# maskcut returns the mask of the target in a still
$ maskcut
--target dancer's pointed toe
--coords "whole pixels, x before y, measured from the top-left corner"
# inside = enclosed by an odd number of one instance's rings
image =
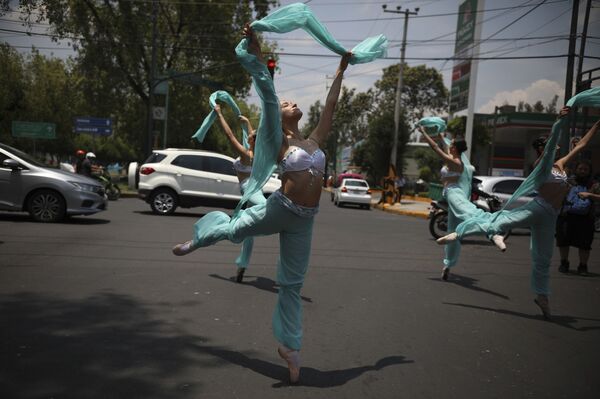
[[[447,266],[443,268],[441,276],[442,280],[447,281],[449,276],[450,270],[451,269]]]
[[[545,295],[538,295],[534,300],[534,301],[538,306],[542,312],[543,316],[546,320],[551,320],[551,312],[550,310],[548,297]]]
[[[493,235],[491,240],[496,246],[499,249],[503,252],[505,252],[507,247],[506,248],[506,244],[504,242],[504,237],[501,235]]]
[[[446,244],[450,242],[456,241],[458,237],[456,232],[453,232],[445,236],[439,238],[435,241],[439,244],[442,245]]]
[[[179,256],[183,256],[188,254],[196,249],[197,248],[193,247],[193,243],[191,240],[181,244],[177,244],[177,245],[173,247],[172,251],[174,255]]]
[[[280,346],[278,349],[278,353],[281,358],[285,360],[288,366],[289,371],[290,383],[294,384],[298,383],[300,374],[300,362],[299,351],[290,349],[284,346]]]

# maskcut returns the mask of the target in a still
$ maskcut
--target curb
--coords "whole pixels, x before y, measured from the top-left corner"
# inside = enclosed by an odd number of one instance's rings
[[[416,217],[420,218],[427,219],[429,215],[429,211],[415,211],[399,209],[390,208],[389,206],[385,206],[380,204],[374,204],[373,207],[382,211],[396,214]]]

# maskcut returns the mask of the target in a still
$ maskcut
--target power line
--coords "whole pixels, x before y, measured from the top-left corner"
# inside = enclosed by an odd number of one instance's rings
[[[402,19],[399,17],[391,17],[387,18],[382,18],[376,19],[372,18],[362,19],[332,20],[328,21],[320,21],[323,23],[335,23],[358,22],[366,22],[390,20],[397,20]],[[492,12],[496,11],[515,10],[521,8],[530,7],[535,5],[530,4],[528,5],[520,5],[508,7],[493,8],[493,9],[476,10],[474,13]],[[412,18],[426,18],[461,15],[467,12],[453,12],[451,13],[428,14],[415,16]],[[563,3],[569,0],[553,0],[555,1],[544,2],[544,0],[536,5],[559,3]],[[469,14],[473,11],[468,11]]]

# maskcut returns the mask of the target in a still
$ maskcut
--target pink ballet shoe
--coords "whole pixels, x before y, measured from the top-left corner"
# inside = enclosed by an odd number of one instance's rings
[[[278,349],[278,353],[280,357],[286,361],[288,366],[289,372],[290,382],[295,385],[299,380],[300,371],[300,367],[299,362],[300,362],[299,351],[290,349],[284,346],[280,346]]]
[[[437,243],[441,245],[445,245],[446,243],[456,241],[458,237],[456,232],[453,232],[445,236],[441,237],[436,240]]]
[[[177,256],[184,256],[197,249],[193,246],[193,242],[191,240],[184,243],[175,245],[172,250],[173,254]]]

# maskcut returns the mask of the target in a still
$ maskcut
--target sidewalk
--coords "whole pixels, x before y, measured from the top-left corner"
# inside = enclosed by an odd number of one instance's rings
[[[402,196],[401,203],[396,203],[392,205],[388,204],[379,204],[375,202],[379,200],[378,196],[373,196],[378,198],[376,198],[373,203],[373,207],[380,210],[397,214],[417,217],[428,219],[430,204],[431,200],[428,198],[408,196]]]

